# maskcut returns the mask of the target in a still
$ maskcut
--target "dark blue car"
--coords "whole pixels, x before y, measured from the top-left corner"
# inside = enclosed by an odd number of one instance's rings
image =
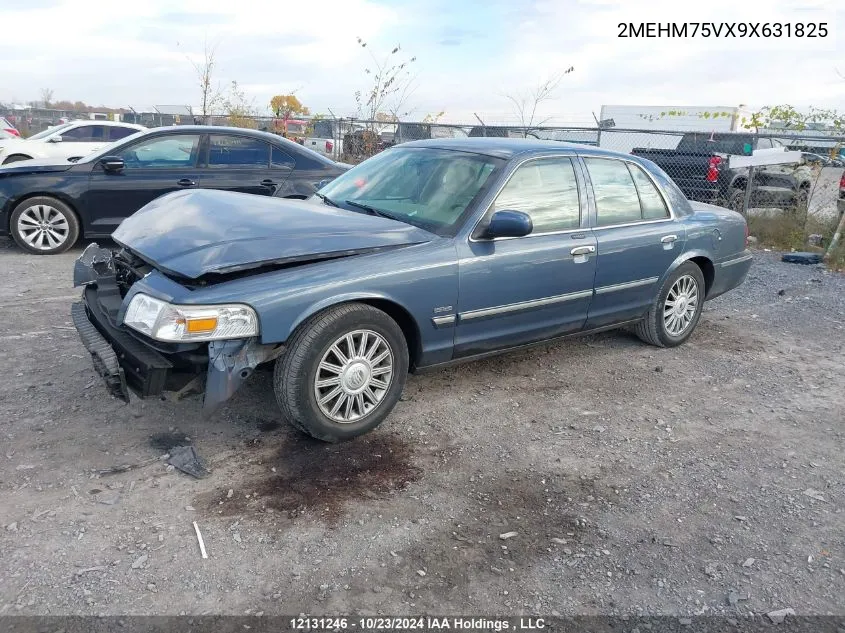
[[[228,399],[259,365],[274,362],[274,387],[284,417],[301,430],[325,441],[347,440],[375,428],[398,402],[408,371],[427,369],[568,335],[630,325],[645,342],[662,347],[679,346],[693,333],[704,302],[742,284],[751,264],[745,219],[732,211],[687,200],[666,174],[649,161],[590,147],[524,139],[472,138],[412,142],[389,149],[338,177],[305,202],[214,191],[186,191],[161,196],[124,221],[113,235],[117,251],[90,246],[76,263],[75,284],[84,286],[83,301],[73,306],[74,322],[113,394],[128,400],[128,386],[142,396],[155,396],[205,377],[204,406],[211,408]]]

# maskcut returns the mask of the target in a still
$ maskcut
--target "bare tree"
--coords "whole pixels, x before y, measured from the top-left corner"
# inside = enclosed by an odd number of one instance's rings
[[[565,70],[554,74],[537,84],[535,88],[527,92],[519,94],[505,94],[506,98],[511,101],[515,112],[519,120],[522,131],[525,138],[534,129],[545,123],[550,119],[536,120],[538,107],[542,103],[551,99],[565,76],[574,71],[574,67],[570,67]]]
[[[41,91],[41,99],[44,108],[49,108],[52,102],[53,97],[54,93],[52,89],[47,88],[43,88]]]
[[[201,94],[201,115],[203,124],[208,124],[209,118],[224,102],[224,94],[214,77],[216,62],[216,52],[219,42],[210,44],[206,38],[204,42],[202,58],[199,62],[187,54],[186,57],[195,70]]]
[[[355,96],[358,107],[359,115],[370,121],[374,121],[378,113],[387,110],[394,116],[398,118],[404,109],[407,101],[413,91],[413,78],[408,68],[417,58],[411,57],[403,60],[399,57],[402,48],[398,45],[380,59],[368,49],[373,63],[364,71],[372,83],[366,91],[356,91]],[[367,49],[367,42],[358,37],[357,42],[363,48]]]

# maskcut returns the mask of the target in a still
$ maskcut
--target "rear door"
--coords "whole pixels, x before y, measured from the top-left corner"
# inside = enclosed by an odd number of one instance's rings
[[[108,138],[109,142],[114,142],[118,140],[121,140],[140,131],[137,129],[125,126],[120,126],[116,125],[107,127],[108,133]]]
[[[582,164],[590,186],[593,233],[597,242],[595,293],[589,311],[586,328],[595,328],[640,317],[648,308],[656,295],[659,281],[672,263],[683,250],[686,237],[683,225],[673,218],[668,203],[659,188],[643,168],[631,161],[613,158],[582,157]]]
[[[293,160],[281,151],[271,152],[271,145],[263,140],[244,135],[211,133],[209,137],[209,143],[202,187],[260,195],[273,195],[284,182],[293,167]]]
[[[98,163],[92,166],[88,190],[83,196],[82,206],[89,223],[87,230],[92,233],[103,234],[111,233],[121,221],[154,199],[168,192],[199,187],[201,180],[201,171],[197,166],[203,134],[174,132],[142,138],[127,146],[115,149],[115,154],[124,159],[125,167],[121,172],[106,172]]]

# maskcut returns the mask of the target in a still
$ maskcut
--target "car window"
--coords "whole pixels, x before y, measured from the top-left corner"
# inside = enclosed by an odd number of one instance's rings
[[[119,154],[124,160],[126,168],[155,168],[184,167],[196,165],[200,135],[180,134],[175,134],[171,136],[162,136],[146,139],[134,144],[123,150]]]
[[[212,134],[210,138],[208,160],[209,167],[255,168],[268,166],[270,155],[270,145],[260,140],[241,136]]]
[[[109,134],[109,140],[113,141],[116,140],[122,139],[135,133],[139,130],[127,127],[119,126],[111,126],[108,128]]]
[[[758,142],[758,149],[772,149],[773,143],[771,139],[765,138],[760,138]]]
[[[533,223],[533,234],[543,233],[578,228],[580,224],[580,207],[577,182],[572,161],[568,158],[548,158],[528,161],[517,169],[497,197],[495,203],[495,210],[516,210],[529,214]]]
[[[584,158],[591,180],[596,202],[597,216],[597,226],[604,226],[637,221],[641,219],[641,208],[637,190],[631,175],[624,161],[610,159]]]
[[[366,205],[388,214],[401,221],[441,235],[453,235],[461,225],[473,201],[485,189],[491,174],[505,161],[490,156],[430,148],[411,148],[399,146],[382,152],[342,174],[319,191],[328,199],[351,210],[359,210],[361,205]]]
[[[628,163],[628,167],[635,183],[636,188],[639,195],[643,219],[660,219],[670,217],[669,211],[662,196],[654,184],[641,168],[634,164]]]
[[[271,157],[271,168],[289,168],[293,167],[295,163],[294,159],[276,146],[272,146]]]
[[[95,142],[105,140],[105,131],[104,126],[99,126],[85,125],[61,131],[62,141],[73,142]]]
[[[61,134],[63,130],[72,126],[72,123],[65,123],[55,126],[51,127],[29,137],[29,140],[39,140],[47,137],[57,133]]]

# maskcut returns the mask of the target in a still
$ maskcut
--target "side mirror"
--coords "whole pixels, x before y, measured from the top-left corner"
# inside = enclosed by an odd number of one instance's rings
[[[481,237],[488,239],[507,237],[522,237],[530,234],[533,230],[533,223],[529,215],[523,212],[514,210],[501,210],[494,212],[486,229],[483,233]]]
[[[59,143],[63,141],[61,134],[56,136],[50,137],[47,141],[47,142],[52,143]]]
[[[100,159],[99,164],[103,167],[104,171],[115,173],[122,171],[124,169],[125,165],[123,158],[116,156],[107,156]]]

